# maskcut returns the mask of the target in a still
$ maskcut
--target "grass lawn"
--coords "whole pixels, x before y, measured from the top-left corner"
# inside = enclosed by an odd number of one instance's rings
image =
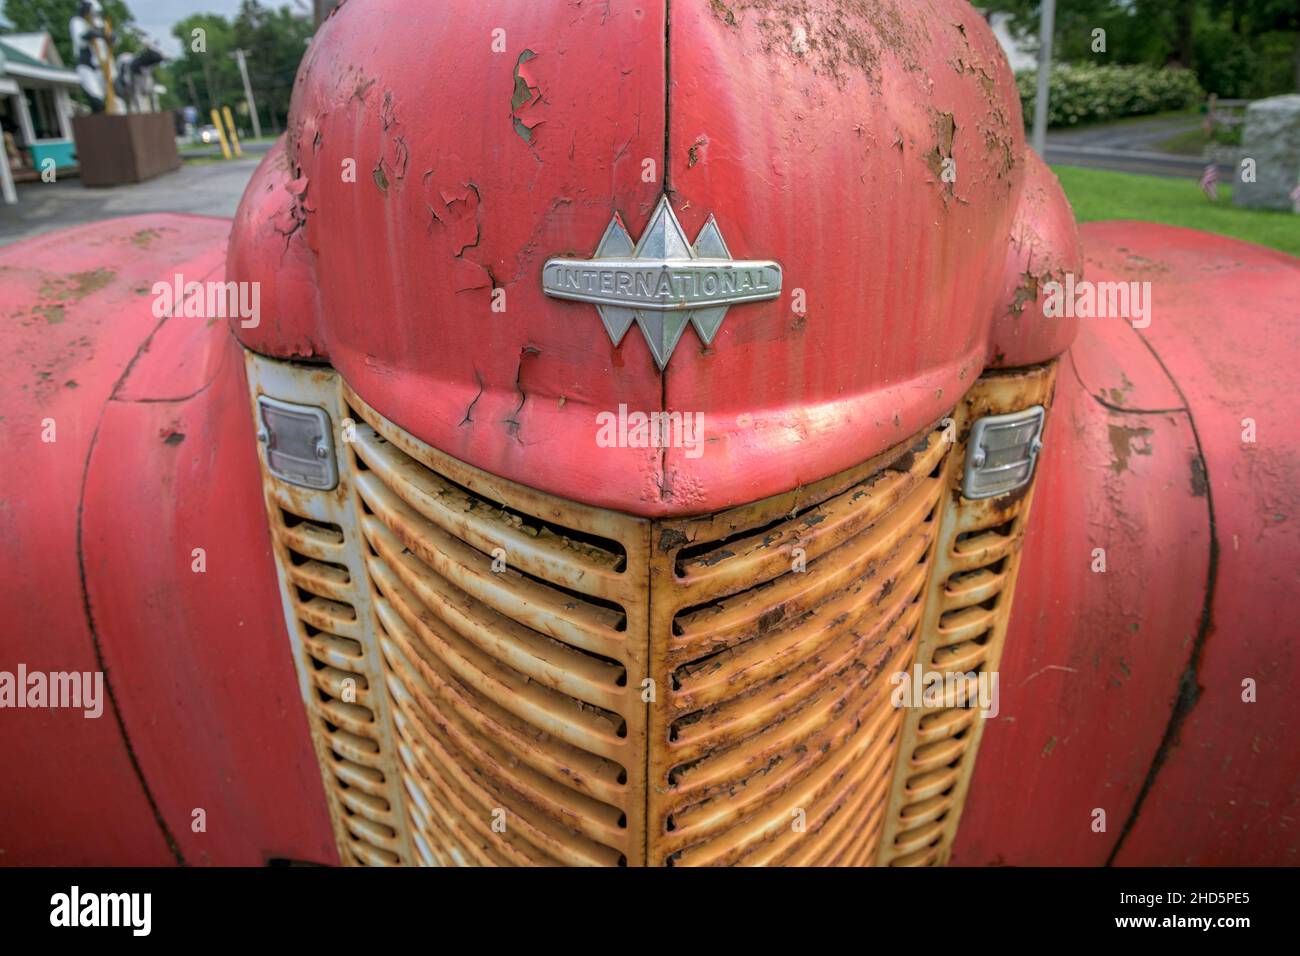
[[[1300,216],[1292,213],[1241,209],[1231,204],[1232,187],[1219,184],[1218,201],[1210,202],[1193,179],[1157,177],[1064,166],[1054,167],[1079,222],[1116,219],[1129,219],[1163,223],[1221,234],[1281,250],[1300,257]]]

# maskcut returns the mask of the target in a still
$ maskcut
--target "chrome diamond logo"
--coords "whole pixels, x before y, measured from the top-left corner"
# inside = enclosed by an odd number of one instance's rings
[[[665,368],[688,323],[693,325],[703,344],[710,345],[731,305],[777,298],[782,290],[782,269],[773,261],[733,260],[714,218],[709,218],[693,244],[689,243],[665,195],[660,201],[643,235],[635,245],[617,213],[610,222],[592,259],[550,258],[543,268],[543,290],[552,297],[595,304],[611,340],[617,347],[634,321],[639,326],[660,370]]]

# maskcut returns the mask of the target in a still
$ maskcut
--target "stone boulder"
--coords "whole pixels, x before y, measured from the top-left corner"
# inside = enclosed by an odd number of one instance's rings
[[[1300,182],[1300,94],[1290,94],[1255,101],[1248,106],[1241,150],[1241,156],[1255,161],[1255,182],[1243,181],[1243,168],[1238,164],[1234,185],[1233,202],[1240,206],[1291,211],[1300,211],[1300,205],[1289,197]]]

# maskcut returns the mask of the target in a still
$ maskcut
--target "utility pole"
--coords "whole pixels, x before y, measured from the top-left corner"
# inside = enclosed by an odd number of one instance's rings
[[[214,89],[211,65],[211,60],[207,57],[203,57],[201,61],[208,98],[208,104],[209,109],[217,104],[217,100]]]
[[[1041,158],[1045,160],[1045,156],[1050,94],[1050,77],[1054,36],[1055,0],[1041,0],[1040,44],[1034,119],[1032,135],[1032,146]]]
[[[260,139],[262,135],[259,118],[246,63],[246,51],[237,48],[231,55],[236,58],[242,78],[255,138]]]

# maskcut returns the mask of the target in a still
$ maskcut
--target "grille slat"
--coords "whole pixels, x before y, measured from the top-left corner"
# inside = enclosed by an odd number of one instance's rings
[[[896,606],[886,602],[893,592],[902,591],[909,597],[918,594],[926,571],[917,564],[929,548],[929,540],[920,537],[893,559],[871,583],[848,589],[826,604],[820,613],[812,612],[795,626],[773,632],[722,652],[691,668],[679,668],[677,699],[683,707],[703,708],[744,694],[759,683],[783,676],[800,663],[819,654],[839,637],[860,624],[884,603],[886,611]]]
[[[913,452],[879,476],[851,489],[791,520],[740,542],[726,542],[688,561],[679,561],[679,584],[692,590],[693,596],[701,603],[734,593],[736,579],[743,579],[752,587],[789,572],[791,548],[801,547],[809,563],[838,548],[880,519],[916,489],[917,484],[937,465],[946,449],[940,434],[928,438],[921,454]],[[918,468],[916,473],[895,468]]]
[[[494,834],[491,828],[491,806],[485,806],[468,797],[456,779],[455,760],[447,768],[423,743],[410,725],[405,709],[399,706],[397,710],[397,728],[406,746],[401,751],[409,780],[428,793],[430,804],[446,808],[445,818],[449,832],[458,834],[455,842],[450,844],[470,856],[480,865],[549,865],[551,860],[531,848],[521,848],[515,840],[504,839],[504,834]]]
[[[365,503],[394,537],[429,569],[480,602],[495,609],[524,626],[587,651],[612,657],[625,642],[620,631],[624,618],[621,613],[544,586],[508,568],[498,573],[491,572],[492,558],[456,540],[410,508],[369,473],[357,475],[357,486]]]
[[[678,789],[687,800],[692,791],[706,790],[697,803],[689,804],[673,814],[674,840],[689,842],[719,831],[727,824],[738,821],[766,803],[772,796],[788,789],[850,740],[860,729],[860,721],[870,718],[879,701],[873,697],[864,702],[858,711],[850,710],[862,682],[861,677],[833,687],[817,705],[784,722],[785,730],[781,737],[765,741],[764,750],[744,757],[744,765],[725,768],[731,772],[709,781],[678,778]],[[774,764],[764,763],[772,760],[782,761]]]
[[[397,696],[397,707],[403,716],[400,731],[424,771],[424,779],[435,777],[443,781],[443,792],[455,788],[458,792],[459,802],[473,824],[478,822],[491,835],[495,812],[505,829],[496,834],[520,846],[527,844],[535,854],[557,862],[575,865],[612,865],[617,863],[618,852],[597,843],[592,837],[609,838],[611,828],[595,829],[588,819],[558,803],[544,808],[533,802],[539,796],[537,792],[524,793],[524,775],[513,776],[508,782],[501,777],[489,777],[485,770],[489,764],[459,758],[460,751],[431,721],[428,714],[412,700]],[[574,827],[566,831],[547,817],[553,815]]]
[[[645,650],[627,635],[644,633],[644,573],[645,527],[634,520],[613,520],[591,509],[558,507],[553,500],[469,469],[404,434],[350,393],[345,393],[356,439],[348,444],[376,621],[394,710],[410,822],[421,857],[469,864],[620,865],[643,854],[643,814],[635,804],[642,793],[645,704],[639,697]]]
[[[334,826],[340,862],[364,865],[402,865],[412,859],[395,751],[392,721],[383,687],[382,661],[370,633],[370,590],[359,548],[361,536],[351,531],[351,495],[346,475],[341,475],[338,487],[329,491],[303,489],[274,478],[266,468],[264,444],[259,448],[272,544],[280,580],[286,620],[311,733]],[[317,372],[249,358],[247,367],[253,390],[253,410],[256,418],[258,397],[270,390],[329,410],[331,419],[338,422],[337,387]]]
[[[623,785],[618,782],[621,768],[615,763],[548,737],[485,699],[476,698],[454,678],[426,660],[421,660],[412,647],[410,632],[397,627],[391,632],[395,640],[383,646],[392,671],[403,676],[402,693],[415,695],[428,707],[441,714],[453,733],[466,738],[485,737],[499,742],[509,753],[509,763],[525,765],[557,782],[603,802],[617,805],[627,796]]]
[[[437,696],[413,672],[397,647],[391,648],[393,671],[412,675],[396,694],[414,721],[413,728],[422,728],[443,742],[444,749],[457,751],[469,758],[479,778],[496,780],[495,787],[516,789],[534,804],[549,803],[554,815],[576,829],[589,828],[592,838],[622,840],[618,821],[622,813],[616,807],[580,792],[571,784],[573,777],[563,773],[547,774],[523,762],[520,757],[489,737],[472,733],[455,715],[439,708]],[[509,768],[508,776],[502,768]]]
[[[875,708],[874,717],[851,740],[851,745],[838,751],[835,759],[828,759],[800,777],[796,786],[782,793],[759,814],[749,817],[738,826],[719,835],[725,837],[696,844],[674,854],[676,865],[694,866],[711,865],[766,865],[778,861],[784,853],[792,851],[809,835],[817,836],[823,819],[842,806],[844,798],[852,796],[857,785],[887,772],[888,726],[897,716],[890,707]],[[804,811],[804,829],[796,830],[792,822],[798,809]],[[879,758],[873,762],[870,758],[873,753]]]
[[[851,703],[854,689],[883,671],[891,664],[896,648],[915,625],[915,616],[906,615],[890,629],[889,639],[875,640],[865,647],[850,647],[846,665],[804,702],[791,702],[789,711],[774,717],[751,734],[737,736],[725,747],[674,750],[688,762],[670,771],[670,780],[675,783],[684,800],[694,789],[719,786],[739,778],[739,768],[744,768],[746,758],[770,759],[771,755],[795,751],[808,735],[819,731],[833,720]],[[704,761],[702,754],[712,758]]]
[[[386,529],[368,521],[364,523],[365,534],[385,564],[445,633],[455,637],[540,685],[608,711],[617,706],[623,697],[619,682],[627,677],[623,667],[581,652],[524,627],[455,588],[402,550],[400,543]],[[426,617],[424,621],[433,627],[433,621]]]
[[[613,759],[622,749],[617,726],[609,714],[593,709],[583,710],[577,701],[532,683],[451,635],[434,629],[422,618],[417,599],[384,566],[374,563],[376,584],[387,599],[375,602],[385,632],[392,634],[404,626],[414,636],[411,642],[424,655],[437,658],[477,697],[483,697],[547,734],[572,746]]]
[[[917,654],[918,667],[944,681],[942,694],[909,709],[904,722],[895,774],[876,862],[894,866],[927,866],[945,863],[952,846],[984,725],[981,692],[996,693],[995,680],[1008,620],[1026,517],[1032,500],[1032,490],[973,502],[960,495],[970,425],[981,418],[1049,404],[1055,376],[1051,367],[985,376],[964,398],[954,417],[959,439],[945,481],[944,512]]]
[[[905,546],[920,547],[919,558],[931,541],[924,519],[931,505],[936,484],[907,502],[870,531],[847,543],[832,561],[818,561],[809,565],[804,573],[789,574],[771,586],[752,588],[733,598],[718,600],[703,610],[683,612],[674,618],[674,630],[680,633],[670,649],[670,660],[683,661],[728,648],[779,628],[783,622],[793,620],[863,582],[877,581],[876,586],[881,588],[890,575],[880,575],[880,564]]]
[[[621,575],[617,570],[623,559],[616,552],[554,534],[549,528],[529,526],[517,515],[489,504],[437,475],[383,438],[368,425],[358,425],[353,449],[371,472],[415,512],[450,535],[490,556],[497,547],[507,552],[514,567],[559,586],[610,599],[622,589]]]
[[[297,599],[293,601],[295,616],[306,625],[336,637],[359,640],[362,633],[362,627],[352,606],[317,596],[312,596],[305,600]]]

